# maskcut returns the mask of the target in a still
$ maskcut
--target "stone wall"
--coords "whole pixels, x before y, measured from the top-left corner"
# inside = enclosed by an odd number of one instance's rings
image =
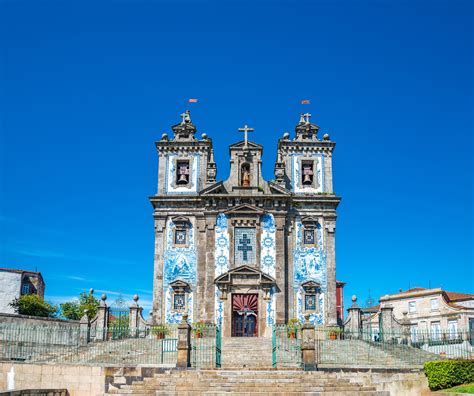
[[[75,328],[75,327],[79,328],[80,324],[80,321],[66,320],[51,318],[47,318],[24,315],[12,314],[0,313],[0,325],[7,324],[22,326],[33,326],[56,327],[67,328],[71,327]]]
[[[341,379],[348,379],[352,382],[361,382],[365,385],[370,386],[375,386],[377,391],[389,391],[390,395],[399,396],[419,396],[429,392],[427,379],[422,370],[362,370],[330,370],[327,375]]]
[[[13,367],[15,390],[22,389],[67,389],[70,396],[96,396],[103,395],[105,386],[105,375],[106,369],[102,367],[98,367],[73,365],[59,365],[8,363],[0,363],[0,391],[7,391],[7,374]]]
[[[20,296],[21,278],[21,273],[16,273],[4,271],[0,271],[0,313],[14,313],[14,311],[9,305],[14,299]]]

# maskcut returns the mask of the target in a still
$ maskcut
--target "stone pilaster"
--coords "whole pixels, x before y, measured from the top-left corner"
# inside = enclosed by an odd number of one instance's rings
[[[140,337],[140,331],[145,329],[141,325],[142,312],[143,308],[138,305],[138,301],[139,299],[138,295],[134,295],[133,300],[134,298],[134,303],[129,308],[129,322],[130,336],[135,337]]]
[[[326,303],[325,320],[325,324],[329,326],[333,326],[337,325],[336,300],[336,263],[335,240],[335,234],[336,224],[335,219],[324,220],[324,223],[326,233],[327,277],[327,294],[325,297]]]
[[[392,337],[392,333],[393,334],[395,329],[393,315],[393,307],[391,306],[382,306],[380,312],[379,321],[381,321],[381,325],[380,328],[382,332],[382,337],[383,335],[384,339]]]
[[[276,317],[275,319],[277,323],[286,323],[288,319],[287,314],[287,298],[286,294],[287,288],[285,250],[285,239],[286,237],[285,232],[286,218],[284,214],[275,214],[274,216],[276,228],[275,243],[276,272],[275,275],[278,289],[276,295]]]
[[[215,234],[216,214],[211,215],[206,215],[206,245],[205,258],[206,266],[205,270],[206,280],[204,293],[205,303],[205,315],[204,320],[214,323],[215,321],[215,287],[214,283],[215,273]]]
[[[188,322],[188,315],[184,314],[181,322],[178,326],[178,334],[177,351],[178,349],[177,358],[177,368],[185,368],[190,367],[191,337],[191,327]]]
[[[206,285],[206,271],[207,267],[206,258],[207,253],[206,252],[208,248],[206,244],[207,240],[206,235],[206,226],[204,217],[201,216],[196,219],[196,223],[195,242],[197,250],[197,277],[196,294],[194,309],[194,318],[191,317],[192,321],[206,320],[206,299],[205,295]]]
[[[152,312],[152,320],[153,324],[164,323],[163,297],[164,295],[163,285],[164,265],[164,252],[166,240],[166,217],[159,217],[155,216],[155,238],[154,261],[153,305]]]
[[[296,318],[295,296],[294,281],[294,264],[293,260],[294,240],[294,217],[289,217],[287,221],[287,232],[286,239],[287,245],[286,258],[286,262],[288,285],[287,294],[288,318]]]
[[[97,310],[97,314],[95,319],[96,323],[96,330],[95,341],[104,341],[107,339],[108,317],[109,309],[105,302],[107,298],[106,294],[101,295],[101,301],[99,306]]]
[[[305,315],[305,322],[301,329],[301,347],[303,367],[305,371],[312,371],[316,370],[316,359],[315,336],[315,326],[309,322],[309,315]]]

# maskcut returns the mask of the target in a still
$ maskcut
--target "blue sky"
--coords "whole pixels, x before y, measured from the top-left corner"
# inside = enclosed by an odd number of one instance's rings
[[[263,170],[265,178],[272,179],[277,140],[286,130],[293,134],[301,110],[300,99],[310,99],[313,119],[337,144],[334,159],[335,192],[342,197],[337,228],[337,278],[346,282],[346,306],[354,293],[364,302],[370,290],[373,297],[416,286],[441,286],[448,290],[473,292],[472,204],[473,192],[472,133],[473,105],[473,6],[471,1],[324,1],[297,2],[113,1],[92,2],[0,1],[0,139],[0,266],[40,270],[45,277],[47,298],[60,303],[91,287],[108,292],[111,301],[121,292],[127,299],[137,292],[146,308],[151,302],[153,255],[152,209],[147,197],[156,192],[157,158],[153,142],[178,121],[188,98],[198,98],[200,102],[190,108],[199,132],[205,132],[214,140],[219,179],[227,178],[229,166],[227,146],[241,138],[236,129],[246,123],[255,128],[251,139],[265,145]]]

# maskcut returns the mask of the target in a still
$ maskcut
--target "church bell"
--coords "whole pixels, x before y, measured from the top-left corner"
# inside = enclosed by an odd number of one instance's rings
[[[306,174],[304,175],[303,184],[307,185],[312,184],[312,179],[310,175],[308,174]]]
[[[181,175],[180,173],[179,180],[178,178],[177,184],[187,184],[188,182],[187,177],[183,172]]]

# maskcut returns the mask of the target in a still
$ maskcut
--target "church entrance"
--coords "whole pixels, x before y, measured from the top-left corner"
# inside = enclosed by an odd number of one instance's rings
[[[232,294],[232,336],[237,337],[251,337],[258,336],[258,294]]]

